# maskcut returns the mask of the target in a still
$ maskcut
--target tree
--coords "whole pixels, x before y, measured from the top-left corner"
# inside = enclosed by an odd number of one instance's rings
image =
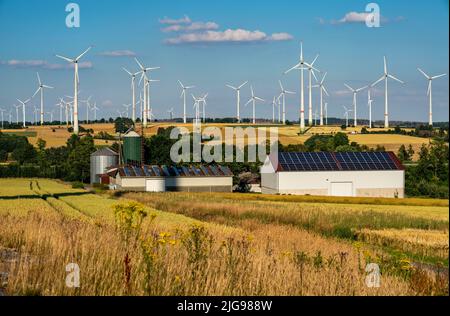
[[[334,149],[335,148],[339,146],[345,145],[349,145],[349,141],[348,137],[345,133],[339,132],[335,134],[333,138],[334,145]]]
[[[406,148],[404,144],[402,144],[399,149],[397,154],[399,159],[403,162],[405,161],[409,161],[410,159],[410,157]]]
[[[130,128],[134,126],[134,125],[133,121],[129,118],[121,118],[119,117],[114,121],[115,125],[115,131],[118,133],[126,133]]]
[[[410,158],[411,161],[413,157],[415,152],[413,149],[412,145],[410,144],[407,150],[408,155]]]
[[[67,164],[69,170],[69,174],[68,176],[70,181],[78,181],[85,182],[89,181],[90,169],[90,156],[95,150],[94,141],[93,137],[89,133],[87,135],[81,138],[77,141],[72,149],[69,154]]]

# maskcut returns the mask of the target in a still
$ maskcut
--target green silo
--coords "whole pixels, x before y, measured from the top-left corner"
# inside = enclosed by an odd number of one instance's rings
[[[141,164],[142,155],[142,151],[141,136],[134,131],[130,131],[130,132],[123,136],[123,160],[125,164]]]

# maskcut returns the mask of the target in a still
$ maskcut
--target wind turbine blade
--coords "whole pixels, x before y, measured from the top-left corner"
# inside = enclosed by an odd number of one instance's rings
[[[248,100],[246,104],[245,102],[245,106],[246,106],[254,100],[252,98]]]
[[[320,84],[322,85],[327,75],[327,72],[325,72],[321,80]]]
[[[46,85],[42,85],[42,87],[52,89],[54,89],[54,87]]]
[[[433,79],[439,78],[447,75],[445,74],[439,74],[441,75],[437,75],[430,78]]]
[[[281,80],[279,80],[279,84],[281,91],[284,91],[284,89],[282,85]]]
[[[35,95],[40,91],[41,87],[39,87],[32,96],[33,99]]]
[[[431,80],[429,80],[427,91],[427,97],[430,93],[431,89],[431,84],[432,84]]]
[[[265,100],[261,98],[255,96],[255,99],[260,101],[265,102]]]
[[[325,86],[322,85],[322,88],[326,95],[329,96],[329,94],[326,89]]]
[[[355,90],[351,87],[345,83],[344,84],[350,91],[354,92]]]
[[[291,68],[284,72],[284,74],[286,74],[295,69],[299,69],[296,67],[298,67],[302,64],[299,63],[297,64]]]
[[[245,81],[245,82],[241,84],[238,88],[239,89],[240,89],[249,82],[247,81]]]
[[[162,68],[160,67],[149,67],[144,69],[147,71],[156,70]]]
[[[355,91],[357,92],[361,91],[367,88],[368,88],[368,86],[364,86],[364,87],[359,88]]]
[[[291,91],[285,90],[284,92],[287,94],[296,94],[296,93]]]
[[[71,63],[75,62],[73,61],[75,60],[59,55],[54,55],[57,57],[67,61]]]
[[[384,73],[387,74],[387,63],[386,58],[387,57],[383,56],[384,60]]]
[[[139,62],[137,58],[134,58],[134,59],[138,65],[141,69],[142,70],[144,70],[145,69],[141,63]]]
[[[36,73],[37,75],[37,77],[39,85],[41,85],[41,82],[40,77],[38,72]]]
[[[394,76],[390,74],[388,74],[388,77],[401,83],[404,84],[404,82]]]
[[[196,87],[194,86],[189,86],[185,87],[185,89],[191,89]]]
[[[320,54],[317,54],[313,61],[312,61],[310,65],[313,66],[317,59],[318,59],[319,55]]]
[[[88,49],[87,49],[75,59],[77,61],[83,57],[92,47],[88,47]]]
[[[254,96],[254,91],[252,87],[253,86],[250,86],[251,90],[251,94],[253,98]]]
[[[311,72],[313,76],[314,77],[316,82],[319,82],[317,77],[314,71],[312,69]]]
[[[123,67],[121,68],[131,76],[132,76],[134,75],[125,68]]]
[[[182,98],[185,93],[185,91],[183,88],[182,91],[180,95],[180,98]]]
[[[227,84],[226,86],[234,90],[237,90],[238,88],[232,86]]]
[[[371,87],[373,87],[378,84],[378,83],[384,79],[385,79],[385,76],[384,75],[376,81],[372,84],[371,83]]]
[[[424,71],[419,68],[417,68],[419,72],[420,72],[428,79],[430,79],[430,75],[429,77]]]

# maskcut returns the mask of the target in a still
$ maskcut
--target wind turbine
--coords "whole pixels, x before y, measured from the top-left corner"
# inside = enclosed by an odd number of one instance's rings
[[[355,128],[357,125],[357,93],[369,87],[367,86],[366,86],[356,89],[354,89],[347,84],[344,83],[344,84],[353,94],[353,100],[354,124]]]
[[[250,86],[251,90],[251,97],[245,105],[246,106],[250,103],[252,102],[253,108],[253,124],[256,124],[255,109],[256,101],[266,102],[265,101],[265,100],[256,96],[255,97],[254,91],[252,86]]]
[[[318,80],[314,72],[314,70],[320,72],[319,70],[313,67],[314,64],[319,56],[320,55],[316,55],[315,59],[308,65],[307,66],[309,77],[309,92],[308,96],[309,96],[308,110],[309,118],[308,116],[308,120],[310,127],[312,124],[312,80],[312,76],[314,76],[315,80],[318,81]]]
[[[144,80],[144,88],[143,86],[144,93],[144,97],[143,116],[143,120],[142,118],[143,126],[146,127],[147,125],[147,116],[149,109],[149,104],[148,106],[149,98],[148,94],[149,92],[147,82],[148,81]],[[137,74],[141,73],[141,77],[139,83],[140,84],[141,83],[143,79],[148,79],[146,74],[150,71],[158,69],[160,69],[160,67],[145,67],[139,62],[137,58],[134,58],[136,62],[140,68],[141,69]]]
[[[240,89],[248,83],[248,81],[245,81],[245,82],[240,85],[241,86],[235,87],[228,84],[226,86],[236,91],[236,95],[237,105],[236,103],[237,109],[237,122],[239,123],[241,122],[240,115]]]
[[[90,100],[92,97],[93,96],[89,96],[88,99],[79,101],[86,104],[86,124],[89,124],[89,116],[90,104]]]
[[[281,80],[279,80],[279,84],[281,91],[280,95],[282,98],[282,123],[284,124],[286,123],[286,119],[285,102],[285,95],[288,94],[295,94],[295,92],[290,92],[292,91],[285,90],[281,82]]]
[[[10,109],[8,113],[9,117],[9,123],[11,126],[12,122],[12,109]]]
[[[276,96],[273,97],[272,106],[272,122],[275,123],[275,107],[277,106],[276,101]]]
[[[129,108],[130,108],[132,104],[123,104],[123,108],[124,106],[126,110],[124,112],[126,113],[126,117],[129,118]]]
[[[59,106],[60,112],[60,119],[59,121],[61,125],[62,123],[62,111],[64,107],[65,107],[64,102],[62,98],[60,98],[60,101],[56,104],[55,104],[58,108]]]
[[[41,101],[40,110],[40,124],[43,125],[44,123],[44,89],[53,89],[53,87],[46,85],[42,83],[38,72],[37,71],[38,87],[38,88],[33,95],[32,98],[39,92],[40,92],[40,103]]]
[[[431,126],[433,125],[432,110],[432,80],[445,76],[447,74],[442,74],[434,76],[430,76],[425,73],[424,71],[419,68],[417,68],[419,72],[421,72],[428,80],[428,87],[427,94],[429,97],[429,125]]]
[[[57,57],[67,61],[67,62],[75,64],[74,65],[74,87],[73,108],[73,114],[74,118],[73,133],[77,135],[79,132],[78,111],[78,86],[79,82],[78,67],[78,63],[81,58],[91,49],[91,47],[87,48],[84,52],[74,59],[71,59],[63,56],[57,55],[55,56]]]
[[[16,100],[18,101],[22,104],[23,118],[23,127],[26,128],[26,121],[25,108],[26,104],[31,100],[30,98],[28,99],[24,101],[23,101],[19,99]]]
[[[194,102],[193,108],[195,108],[195,118],[193,122],[196,126],[199,123],[200,119],[199,120],[200,114],[199,115],[200,109],[200,104],[201,100],[200,98],[196,98],[193,94],[191,94],[192,98],[193,98]]]
[[[19,121],[18,117],[19,113],[18,111],[20,107],[20,105],[16,105],[14,104],[13,106],[16,110],[16,123],[18,126],[18,119]]]
[[[385,128],[389,128],[389,119],[388,98],[388,78],[390,78],[403,84],[404,82],[397,78],[391,74],[388,73],[386,57],[384,55],[384,74],[376,81],[370,86],[373,87],[383,80],[385,80],[385,115],[384,113],[385,121]]]
[[[349,122],[349,115],[348,117],[349,112],[353,112],[352,111],[351,109],[347,109],[347,107],[343,106],[343,107],[345,111],[346,124],[347,128],[349,125],[348,120]]]
[[[170,120],[173,120],[173,113],[174,109],[172,108],[166,111],[169,113]]]
[[[125,68],[123,67],[122,69],[131,76],[131,81],[132,99],[132,119],[134,123],[136,120],[136,104],[135,87],[135,83],[136,75],[140,74],[138,73],[140,72],[132,73]]]
[[[160,80],[149,79],[146,75],[144,78],[144,87],[146,84],[147,88],[147,99],[148,97],[147,104],[147,108],[148,118],[151,122],[151,116],[150,118],[149,114],[152,110],[151,104],[150,101],[150,86],[151,82],[159,82]]]
[[[33,124],[36,125],[37,123],[37,114],[39,111],[39,110],[36,106],[32,107],[34,108],[33,111],[34,116],[34,120]]]
[[[50,123],[54,122],[53,121],[53,110],[49,112],[46,113],[49,114],[50,114]]]
[[[324,125],[323,118],[323,91],[328,97],[329,95],[324,85],[324,81],[326,77],[327,73],[325,72],[321,80],[318,84],[313,86],[314,87],[318,87],[320,90],[320,124],[321,126]]]
[[[202,109],[203,123],[205,123],[206,118],[206,114],[204,113],[206,113],[205,109],[207,102],[206,103],[206,98],[208,95],[208,93],[206,93],[203,97],[199,98],[199,102],[202,102]]]
[[[96,102],[94,102],[94,104],[92,108],[92,109],[94,112],[94,120],[97,121],[97,111],[100,109],[96,106]]]
[[[372,127],[372,104],[373,100],[371,98],[370,88],[368,91],[368,99],[369,115],[369,129],[373,128]]]
[[[283,73],[286,74],[293,70],[300,70],[300,129],[303,131],[305,128],[304,104],[304,69],[308,68],[310,67],[314,69],[313,67],[304,61],[303,52],[303,42],[301,42],[300,45],[300,58],[298,63]]]
[[[4,112],[7,110],[0,108],[1,118],[1,124],[2,124],[1,128],[4,129]]]
[[[185,123],[187,122],[186,113],[186,91],[189,89],[195,88],[195,86],[184,86],[180,80],[178,80],[179,85],[181,86],[182,90],[180,97],[181,98],[183,98],[183,123]]]

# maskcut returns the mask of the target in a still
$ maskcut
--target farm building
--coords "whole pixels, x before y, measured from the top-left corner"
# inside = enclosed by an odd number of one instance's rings
[[[107,171],[110,178],[110,183],[117,189],[123,190],[155,192],[174,191],[203,192],[232,192],[233,174],[228,167],[217,165],[202,165],[198,167],[194,166],[185,167],[187,166],[170,166],[145,165],[139,166],[125,165],[113,168]]]
[[[106,172],[107,169],[113,166],[117,166],[119,159],[119,154],[109,148],[102,148],[91,154],[90,159],[90,180],[91,184],[96,183],[100,183],[100,182],[104,183],[106,181],[102,181],[102,177]]]
[[[280,152],[268,156],[261,168],[261,185],[262,193],[273,194],[318,195],[341,196],[376,197],[404,197],[404,167],[393,152]]]

